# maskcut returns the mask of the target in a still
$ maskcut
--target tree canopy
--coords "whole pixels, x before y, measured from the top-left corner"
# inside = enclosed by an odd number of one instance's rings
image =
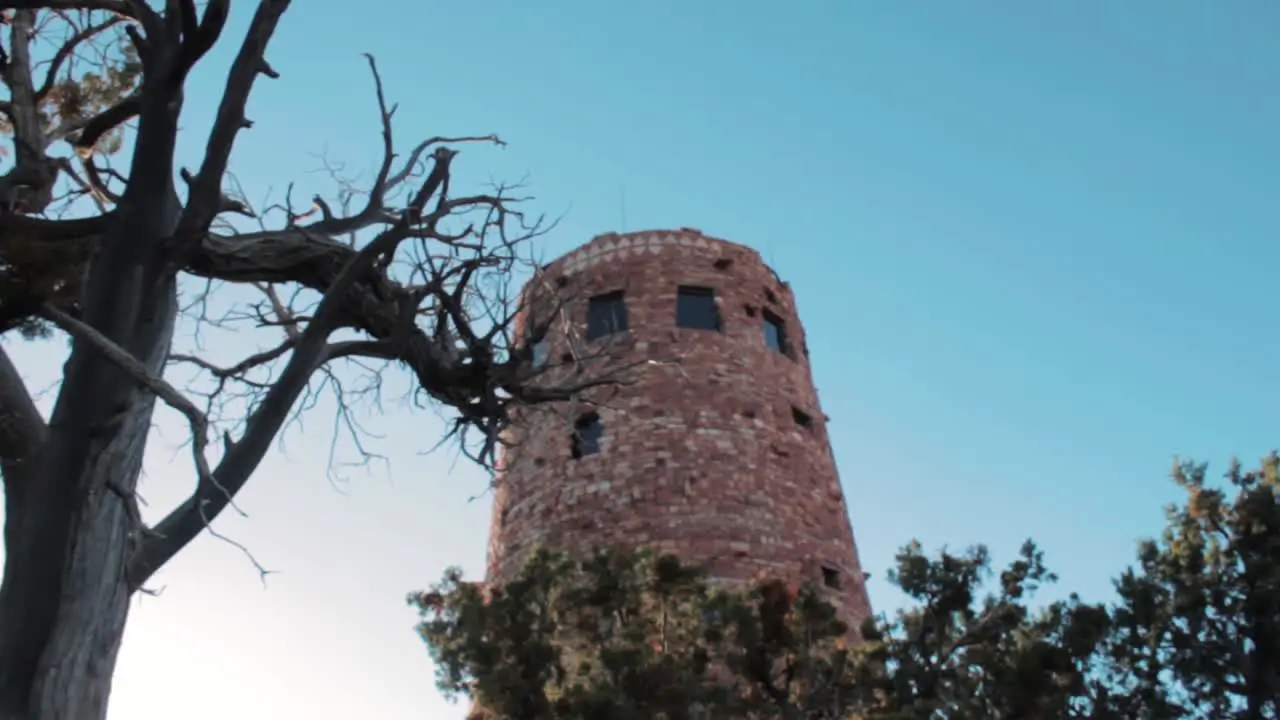
[[[445,694],[474,699],[473,717],[488,720],[602,720],[606,718],[764,718],[852,720],[1179,719],[1264,720],[1280,713],[1280,658],[1276,654],[1280,616],[1280,514],[1275,454],[1250,473],[1233,463],[1221,487],[1205,482],[1205,466],[1179,462],[1172,475],[1187,497],[1170,508],[1163,536],[1140,543],[1136,563],[1115,580],[1116,597],[1107,603],[1087,603],[1075,595],[1037,604],[1034,593],[1057,580],[1034,543],[1027,541],[1013,561],[996,573],[986,547],[928,555],[917,542],[902,548],[889,579],[909,601],[897,612],[870,619],[853,634],[818,590],[764,577],[750,589],[716,586],[677,558],[635,549],[603,549],[591,557],[571,558],[546,548],[534,554],[517,579],[498,588],[466,581],[455,568],[430,590],[409,595],[421,615],[420,632],[436,664],[438,685]]]

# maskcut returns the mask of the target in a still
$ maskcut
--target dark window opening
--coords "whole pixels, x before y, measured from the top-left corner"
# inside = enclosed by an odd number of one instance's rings
[[[793,421],[799,426],[805,429],[813,429],[813,420],[812,416],[797,408],[793,407],[792,410]]]
[[[764,318],[764,334],[767,347],[785,355],[789,354],[789,350],[784,321],[776,315],[766,310],[763,314]]]
[[[582,415],[575,423],[572,438],[571,454],[574,459],[578,459],[588,455],[598,454],[601,449],[601,442],[603,434],[603,425],[598,414],[592,412]]]
[[[826,587],[837,590],[841,589],[841,577],[839,571],[835,568],[828,566],[821,567],[823,583]]]
[[[677,326],[684,328],[719,331],[721,327],[719,314],[715,299],[714,290],[710,288],[682,286],[677,289]]]
[[[589,298],[586,337],[589,341],[612,334],[624,332],[628,330],[628,317],[624,294],[621,290]]]
[[[778,302],[777,296],[773,292],[772,290],[766,288],[764,291],[765,296],[768,302],[775,304]]]
[[[731,267],[733,260],[726,258],[716,259],[713,264],[714,268],[721,271],[726,270]]]

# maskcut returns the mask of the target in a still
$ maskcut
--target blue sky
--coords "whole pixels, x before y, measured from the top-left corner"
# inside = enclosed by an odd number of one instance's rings
[[[1039,539],[1066,587],[1100,599],[1132,554],[1135,538],[1159,531],[1163,503],[1176,497],[1165,477],[1175,452],[1223,464],[1234,453],[1251,462],[1278,443],[1274,271],[1280,264],[1280,36],[1280,5],[1266,0],[1033,3],[806,1],[784,5],[741,1],[396,3],[295,2],[270,52],[282,80],[260,82],[232,167],[253,194],[297,180],[301,194],[327,189],[315,152],[372,169],[379,144],[364,51],[378,56],[404,143],[425,135],[499,132],[511,145],[504,150],[467,149],[457,162],[463,181],[526,177],[546,212],[566,215],[544,250],[555,255],[603,231],[690,226],[758,248],[796,290],[861,552],[878,611],[899,602],[882,580],[896,547],[916,536],[931,547],[987,542],[1003,560],[1029,535]],[[479,573],[488,518],[482,474],[445,454],[423,455],[440,431],[435,415],[393,407],[379,425],[393,466],[331,486],[324,474],[327,416],[291,433],[242,497],[247,518],[229,518],[219,527],[280,572],[265,591],[236,549],[205,536],[161,575],[165,593],[138,603],[122,655],[111,718],[187,718],[460,718],[463,711],[440,700],[403,596],[456,563]],[[253,5],[241,2],[225,41],[197,73],[188,94],[183,157],[194,165],[225,73]],[[178,423],[169,418],[153,448],[145,488],[157,514],[190,483]],[[57,346],[16,351],[37,385],[55,379]]]

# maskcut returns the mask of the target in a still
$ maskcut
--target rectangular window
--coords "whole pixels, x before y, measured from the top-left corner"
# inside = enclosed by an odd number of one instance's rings
[[[841,589],[841,580],[839,571],[836,568],[824,565],[821,569],[823,579],[823,583],[826,587],[837,590]]]
[[[628,320],[624,292],[617,291],[592,297],[589,301],[586,335],[586,340],[590,341],[611,334],[625,332],[628,328]]]
[[[719,331],[721,327],[720,319],[713,289],[704,287],[680,286],[677,292],[677,326],[684,328]]]
[[[772,312],[764,309],[763,313],[765,346],[785,355],[789,354],[789,350],[784,321]]]
[[[593,412],[582,415],[575,423],[571,442],[571,454],[574,459],[579,459],[585,456],[597,454],[601,451],[601,442],[604,430],[599,414]]]

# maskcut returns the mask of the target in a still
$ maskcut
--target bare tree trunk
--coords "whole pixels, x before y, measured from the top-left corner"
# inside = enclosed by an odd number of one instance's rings
[[[92,720],[105,718],[111,683],[127,617],[131,592],[124,569],[140,538],[141,524],[133,494],[140,474],[155,403],[153,394],[138,392],[110,438],[102,438],[100,449],[89,457],[79,485],[91,489],[69,535],[72,550],[62,583],[62,600],[57,619],[36,670],[32,698],[32,720]],[[153,373],[160,375],[169,352],[177,311],[177,296],[172,278],[149,311],[156,314],[143,322],[137,337],[148,352],[139,356]],[[134,346],[135,353],[145,348]]]
[[[18,543],[10,546],[0,603],[0,720],[97,720],[105,717],[112,676],[128,612],[131,589],[124,573],[128,559],[137,546],[141,527],[133,494],[140,472],[154,408],[154,396],[137,388],[89,348],[77,347],[68,363],[66,378],[50,427],[47,453],[36,483],[20,483],[24,492],[9,498],[8,519]],[[148,273],[138,273],[135,294],[116,283],[120,307],[101,309],[126,315],[138,299],[143,307],[123,344],[159,375],[169,352],[177,312],[176,285],[170,277],[148,293]],[[62,557],[49,556],[61,547]]]
[[[28,433],[41,435],[37,450],[20,453],[20,433],[5,426],[12,418],[0,417],[0,441],[7,444],[2,465],[6,505],[6,566],[0,586],[0,720],[103,720],[132,593],[143,578],[130,577],[128,570],[144,535],[135,495],[155,405],[155,387],[144,380],[163,376],[179,311],[176,278],[191,243],[206,231],[213,211],[194,203],[200,216],[177,237],[184,209],[174,187],[174,152],[186,73],[220,35],[229,7],[226,2],[212,3],[200,18],[193,2],[169,3],[163,16],[139,4],[130,4],[147,36],[141,51],[146,79],[128,114],[137,113],[138,122],[128,182],[92,261],[75,323],[89,331],[76,334],[53,412],[46,427],[30,400],[11,392],[3,406],[26,416]],[[188,199],[210,196],[215,206],[227,156],[242,119],[243,98],[239,114],[216,125],[214,134],[232,129],[219,162],[203,163]],[[264,45],[288,0],[261,4],[254,23],[268,22],[268,29],[249,36]],[[245,99],[262,66],[261,46],[245,41],[254,62],[239,60]],[[0,394],[21,383],[12,367],[0,367]],[[6,84],[25,92],[33,84],[11,72]],[[182,544],[204,527],[203,507],[196,505],[199,523]],[[138,373],[108,351],[144,367]],[[18,19],[31,22],[34,14],[26,10]]]
[[[125,570],[139,543],[142,527],[134,494],[151,425],[156,397],[92,344],[77,337],[63,371],[63,380],[40,453],[5,465],[7,562],[0,590],[0,720],[100,720],[105,717],[112,676],[127,616],[131,588]],[[172,180],[172,156],[179,102],[142,116],[129,187],[118,209],[119,216],[93,262],[83,298],[82,321],[160,376],[167,360],[177,316],[176,270],[164,254],[164,244],[173,234],[182,210]]]

